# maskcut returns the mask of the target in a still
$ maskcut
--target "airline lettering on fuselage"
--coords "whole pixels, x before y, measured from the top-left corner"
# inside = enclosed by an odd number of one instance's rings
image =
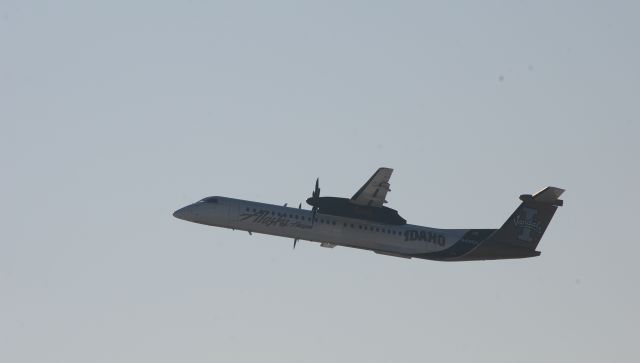
[[[424,241],[436,244],[440,246],[444,246],[446,241],[445,237],[440,234],[432,232],[428,232],[424,230],[408,230],[404,232],[405,241]]]
[[[282,215],[272,214],[266,210],[257,210],[259,211],[244,213],[240,214],[240,220],[245,221],[250,220],[250,222],[255,223],[262,224],[266,226],[292,227],[300,228],[304,228],[306,229],[311,228],[311,225],[305,223],[298,220],[292,220]]]

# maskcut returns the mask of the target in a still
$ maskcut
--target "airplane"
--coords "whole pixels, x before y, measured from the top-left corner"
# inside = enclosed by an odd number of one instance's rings
[[[256,202],[219,196],[208,197],[175,211],[172,216],[180,219],[205,225],[265,234],[293,238],[293,249],[300,240],[319,242],[322,247],[342,246],[372,251],[378,254],[407,258],[416,258],[440,261],[458,261],[516,259],[540,256],[541,252],[536,250],[541,238],[558,207],[564,204],[559,198],[565,190],[550,186],[533,195],[525,194],[520,196],[521,203],[515,211],[499,229],[441,229],[409,224],[393,209],[384,206],[386,196],[390,189],[389,181],[394,169],[382,167],[350,198],[320,196],[319,178],[311,195],[306,201],[312,208],[308,210],[302,209],[301,203],[297,208]]]

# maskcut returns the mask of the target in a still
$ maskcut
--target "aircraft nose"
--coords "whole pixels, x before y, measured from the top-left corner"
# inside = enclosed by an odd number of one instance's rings
[[[173,214],[174,217],[180,219],[184,220],[188,220],[189,214],[188,207],[183,207],[183,208],[176,210]]]

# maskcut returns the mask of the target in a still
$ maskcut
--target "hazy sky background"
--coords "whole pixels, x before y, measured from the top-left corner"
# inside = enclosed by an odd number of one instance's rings
[[[140,1],[0,1],[0,226],[0,362],[542,362],[638,362],[640,280],[638,223],[640,132],[640,7],[635,1],[468,1],[464,2],[374,1],[200,1],[178,2]],[[450,263],[400,259],[347,248],[327,249],[302,241],[294,252],[291,240],[203,226],[172,218],[173,210],[212,194],[293,206],[309,197],[318,176],[323,195],[351,196],[379,166],[394,167],[389,204],[411,223],[444,228],[498,228],[518,205],[518,196],[551,185],[566,188],[565,206],[558,211],[540,245],[542,256],[524,260]]]

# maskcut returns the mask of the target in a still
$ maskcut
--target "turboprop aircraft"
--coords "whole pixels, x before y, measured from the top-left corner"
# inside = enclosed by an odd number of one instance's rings
[[[301,204],[296,208],[217,196],[208,197],[178,210],[172,214],[177,218],[192,222],[213,226],[292,238],[294,249],[299,240],[318,242],[324,247],[342,246],[368,250],[381,254],[406,258],[418,258],[443,261],[459,261],[509,259],[533,257],[541,255],[536,248],[557,208],[564,203],[559,198],[565,190],[554,187],[548,187],[533,195],[525,194],[520,196],[521,203],[515,211],[499,229],[439,229],[410,224],[393,209],[383,206],[390,186],[389,182],[393,169],[380,167],[373,175],[351,198],[321,197],[318,178],[311,196],[306,201],[312,208],[308,210],[301,209]]]

